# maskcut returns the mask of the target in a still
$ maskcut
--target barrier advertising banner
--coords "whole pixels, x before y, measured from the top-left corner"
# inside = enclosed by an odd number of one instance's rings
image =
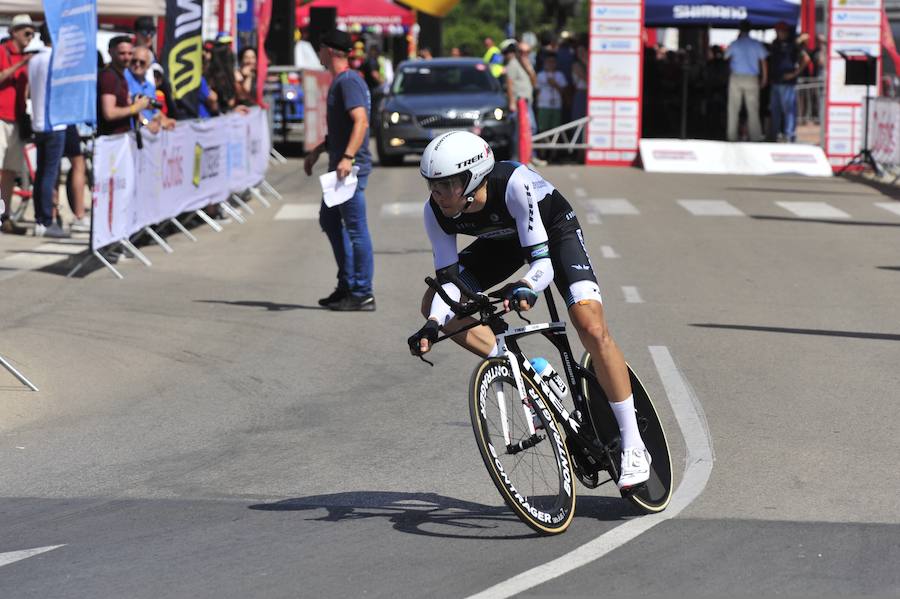
[[[827,67],[825,125],[825,150],[832,166],[838,168],[846,164],[862,149],[864,124],[863,113],[864,99],[868,88],[864,85],[846,85],[846,60],[842,54],[860,56],[867,55],[879,58],[877,76],[868,91],[873,96],[879,96],[881,73],[881,47],[883,0],[829,0],[828,5],[829,54]]]
[[[642,0],[592,0],[590,10],[590,44],[588,104],[588,114],[591,118],[587,130],[587,164],[604,165],[632,165],[637,157],[641,132],[641,107],[643,56],[643,32],[644,4]]]
[[[900,99],[894,98],[877,98],[870,102],[869,143],[872,154],[877,162],[886,166],[900,166]]]
[[[324,141],[327,131],[326,113],[327,109],[327,94],[333,78],[328,71],[317,71],[306,69],[303,74],[304,112],[304,149],[307,153]]]
[[[97,11],[96,0],[43,0],[45,16],[53,43],[53,50],[47,85],[46,130],[50,130],[56,125],[86,123],[96,123],[97,93]]]
[[[226,199],[233,192],[241,192],[263,180],[268,165],[269,141],[267,114],[255,107],[249,115],[232,114],[202,121],[179,122],[174,130],[161,132],[155,135],[143,131],[143,148],[138,150],[132,133],[113,136],[101,136],[96,140],[94,164],[95,174],[91,242],[93,250],[126,239],[143,228]]]

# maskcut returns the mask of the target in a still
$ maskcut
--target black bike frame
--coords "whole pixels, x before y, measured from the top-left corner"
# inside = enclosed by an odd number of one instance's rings
[[[566,432],[567,439],[572,439],[578,447],[585,450],[601,463],[599,469],[605,469],[608,464],[616,466],[612,456],[618,454],[618,448],[614,441],[606,438],[598,427],[592,412],[582,391],[581,380],[586,379],[597,382],[595,374],[574,361],[570,344],[565,331],[567,323],[560,321],[549,287],[544,292],[552,322],[511,329],[497,335],[499,348],[508,350],[518,360],[516,370],[520,371],[522,376],[527,376],[546,397],[546,403]],[[517,339],[539,333],[553,344],[559,353],[575,408],[581,415],[581,422],[575,421],[578,426],[573,426],[570,421],[572,417],[531,366],[530,362],[518,344]],[[587,423],[593,435],[587,434],[581,430]]]

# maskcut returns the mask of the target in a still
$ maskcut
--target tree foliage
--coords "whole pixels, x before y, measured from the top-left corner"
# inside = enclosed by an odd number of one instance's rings
[[[447,54],[453,46],[462,48],[470,54],[480,56],[484,51],[483,41],[485,37],[491,37],[498,43],[507,37],[506,30],[509,19],[509,0],[462,0],[443,20],[443,46]],[[586,31],[587,27],[589,0],[516,0],[516,32],[518,37],[527,30],[539,34],[547,31],[559,33],[563,29],[568,29],[576,33]],[[564,27],[557,27],[560,20]]]

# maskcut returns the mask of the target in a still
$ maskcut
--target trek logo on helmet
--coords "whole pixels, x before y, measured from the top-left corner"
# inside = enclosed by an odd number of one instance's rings
[[[484,153],[482,152],[475,156],[455,164],[457,168],[462,168],[473,164],[484,157]]]

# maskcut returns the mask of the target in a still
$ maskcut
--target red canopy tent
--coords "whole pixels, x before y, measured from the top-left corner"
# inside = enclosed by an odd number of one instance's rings
[[[296,9],[296,22],[298,27],[306,27],[310,20],[310,7],[337,7],[337,22],[348,27],[353,25],[370,26],[378,25],[385,26],[397,25],[409,27],[415,23],[415,16],[413,12],[394,3],[389,0],[315,0]]]

